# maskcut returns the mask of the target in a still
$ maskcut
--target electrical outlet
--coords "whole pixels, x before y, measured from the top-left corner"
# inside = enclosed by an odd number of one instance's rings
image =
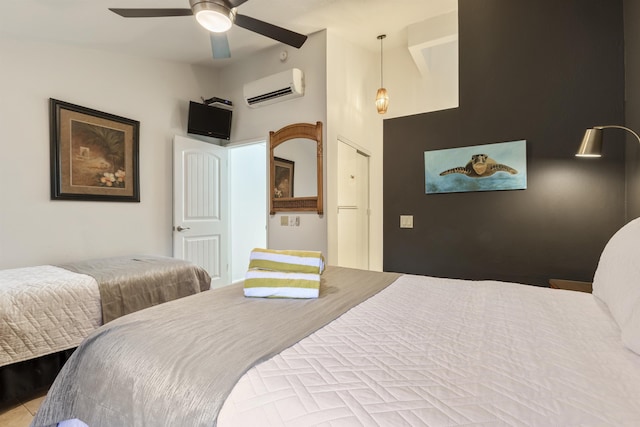
[[[289,224],[289,217],[287,216],[281,216],[280,225],[283,226],[288,226]]]
[[[293,227],[294,226],[296,225],[296,220],[294,216],[290,216],[289,219],[288,225]]]
[[[413,215],[400,215],[400,228],[413,228]]]

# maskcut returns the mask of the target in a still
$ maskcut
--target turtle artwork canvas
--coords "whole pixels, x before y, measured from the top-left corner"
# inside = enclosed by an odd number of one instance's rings
[[[425,194],[485,191],[512,190],[527,189],[526,159],[526,140],[513,141],[473,146],[428,151],[424,151],[425,177]]]

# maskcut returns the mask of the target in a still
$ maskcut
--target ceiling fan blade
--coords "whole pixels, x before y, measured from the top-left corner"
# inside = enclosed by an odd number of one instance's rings
[[[245,3],[245,2],[249,0],[227,0],[226,2],[229,7],[231,8],[240,6],[240,5]]]
[[[191,9],[187,8],[161,9],[147,9],[115,8],[109,8],[109,10],[123,17],[128,18],[164,17],[185,16],[189,16],[193,14]]]
[[[281,42],[296,48],[300,48],[305,43],[307,36],[279,27],[260,20],[243,15],[236,14],[235,24],[241,27],[265,36]]]
[[[214,59],[222,59],[231,57],[230,52],[228,40],[226,33],[216,33],[210,32],[210,38],[212,51],[212,55]]]

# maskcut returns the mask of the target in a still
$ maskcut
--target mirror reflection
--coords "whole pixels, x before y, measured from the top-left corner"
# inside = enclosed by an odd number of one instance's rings
[[[316,141],[308,139],[296,138],[284,142],[274,149],[275,178],[274,189],[274,197],[276,198],[317,196],[317,172],[316,174],[317,150]]]

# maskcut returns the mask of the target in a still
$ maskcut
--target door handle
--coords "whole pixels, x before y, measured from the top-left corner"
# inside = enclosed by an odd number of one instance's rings
[[[175,229],[179,232],[186,231],[184,230],[188,230],[191,228],[189,227],[185,227],[179,226]]]

